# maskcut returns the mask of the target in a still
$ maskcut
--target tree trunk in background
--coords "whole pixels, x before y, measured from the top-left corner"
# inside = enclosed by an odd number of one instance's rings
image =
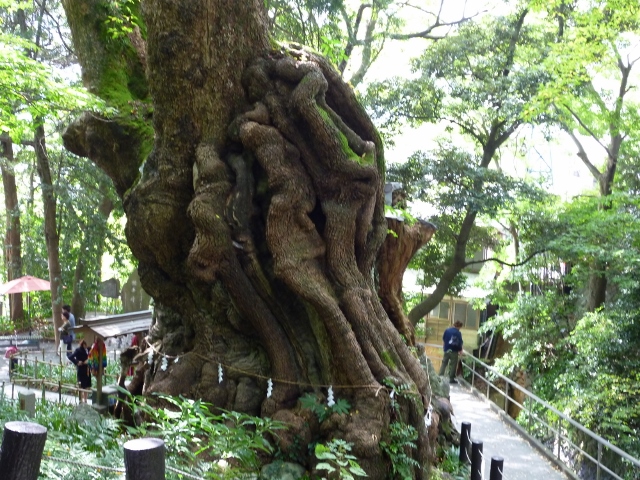
[[[417,305],[409,312],[408,317],[412,324],[414,326],[437,306],[448,292],[455,278],[467,265],[467,247],[478,212],[468,207],[457,235],[452,259],[439,280],[434,290],[424,301]],[[483,152],[482,159],[478,166],[483,169],[487,169],[498,149],[517,128],[519,121],[510,126],[506,126],[498,122],[494,122],[490,129],[489,137],[483,145]],[[483,180],[475,179],[473,190],[481,195],[484,184]],[[520,18],[523,22],[525,12]]]
[[[5,262],[8,281],[18,278],[22,276],[21,237],[20,210],[19,211],[16,181],[13,171],[13,144],[10,138],[0,135],[0,142],[2,146],[2,155],[4,159],[0,164],[3,182],[5,202],[6,222],[5,245]],[[10,310],[10,319],[15,325],[19,325],[24,318],[24,311],[22,294],[8,295],[9,304],[3,307]]]
[[[56,346],[59,342],[60,336],[58,329],[61,325],[62,299],[61,269],[59,255],[59,233],[57,229],[56,201],[45,140],[44,126],[40,125],[35,130],[34,146],[37,162],[37,166],[42,192],[44,211],[44,232],[48,256],[49,278],[51,287],[52,311]]]
[[[475,220],[477,212],[468,210],[463,221],[457,237],[453,258],[438,282],[433,292],[423,301],[417,305],[409,312],[408,317],[413,327],[438,305],[447,293],[456,276],[463,270],[466,264],[466,249]]]
[[[148,337],[156,353],[144,386],[145,395],[158,391],[203,399],[223,408],[268,416],[291,426],[279,436],[282,450],[293,453],[302,438],[305,443],[339,437],[354,444],[354,452],[371,479],[389,479],[389,460],[381,452],[380,440],[388,440],[390,421],[412,424],[418,433],[417,448],[407,452],[419,463],[412,477],[428,479],[428,457],[433,454],[423,418],[431,396],[427,377],[384,311],[373,284],[373,267],[387,230],[383,205],[383,153],[379,136],[351,90],[332,67],[315,54],[295,47],[272,50],[267,34],[262,0],[229,3],[221,0],[145,1],[146,51],[137,48],[139,63],[146,63],[149,89],[153,100],[154,145],[139,179],[137,175],[147,131],[133,128],[124,116],[109,124],[82,117],[64,133],[65,147],[90,157],[112,177],[127,213],[127,240],[138,262],[142,286],[155,300],[156,321]],[[68,0],[64,2],[86,84],[99,94],[104,67],[118,62],[95,27],[104,11],[94,2]],[[329,387],[352,404],[350,415],[333,415],[320,424],[297,401],[304,392],[314,392],[323,403]],[[410,385],[410,393],[400,396],[400,410],[393,409],[383,384]],[[161,370],[162,355],[180,356],[180,361]],[[267,379],[273,380],[273,394],[267,398]],[[224,369],[223,382],[218,381],[219,364]],[[121,56],[137,50],[122,48]]]
[[[388,229],[396,233],[387,235],[377,260],[377,268],[379,279],[378,294],[385,310],[398,331],[411,345],[415,345],[415,329],[404,312],[403,305],[402,283],[404,273],[411,259],[419,249],[427,243],[436,231],[436,227],[428,222],[419,221],[413,225],[407,225],[404,221],[388,218]]]
[[[84,318],[86,314],[86,298],[83,291],[83,285],[85,282],[85,274],[88,260],[90,268],[99,273],[102,267],[101,262],[104,251],[105,240],[108,228],[107,223],[115,204],[103,188],[102,193],[103,197],[98,210],[100,222],[95,222],[91,229],[98,229],[98,234],[102,237],[97,243],[89,238],[89,233],[88,229],[84,229],[80,251],[87,252],[87,255],[78,255],[74,273],[73,286],[73,294],[71,302],[71,310],[74,314],[76,318]],[[88,252],[89,245],[96,244],[96,251],[89,255]]]

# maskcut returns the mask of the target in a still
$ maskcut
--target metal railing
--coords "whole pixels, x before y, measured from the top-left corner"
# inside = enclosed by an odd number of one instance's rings
[[[490,399],[492,392],[497,392],[499,400],[503,400],[504,404],[500,406],[492,400],[495,406],[502,410],[505,418],[522,433],[528,436],[536,446],[559,465],[573,478],[594,478],[598,480],[633,480],[640,479],[640,460],[632,456],[561,412],[551,405],[524,388],[509,378],[499,373],[496,369],[466,351],[462,359],[463,377],[470,378],[470,386],[478,394]],[[504,412],[508,412],[510,405],[516,406],[525,417],[516,422]],[[521,404],[512,394],[517,391],[525,396]],[[481,392],[476,386],[480,381],[485,391]]]

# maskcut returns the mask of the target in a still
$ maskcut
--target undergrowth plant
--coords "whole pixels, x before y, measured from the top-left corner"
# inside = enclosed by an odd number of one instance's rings
[[[316,444],[315,449],[315,456],[320,461],[316,466],[316,470],[327,472],[327,477],[321,477],[324,479],[353,480],[357,477],[367,477],[366,473],[359,465],[356,457],[351,454],[352,444],[340,439],[334,439],[324,444]]]
[[[209,404],[180,397],[158,396],[164,406],[155,409],[143,398],[129,398],[129,402],[146,421],[134,428],[127,428],[115,419],[98,415],[89,407],[38,401],[33,419],[17,407],[19,403],[0,394],[0,430],[9,421],[26,421],[39,423],[48,429],[39,478],[59,480],[112,480],[124,478],[122,473],[113,468],[123,468],[123,444],[133,438],[152,436],[162,438],[167,448],[166,465],[205,479],[229,479],[256,478],[261,464],[260,455],[272,456],[273,448],[267,439],[268,434],[274,435],[284,426],[278,422],[234,412],[211,413]],[[168,468],[166,474],[167,480],[177,480],[185,477]]]
[[[470,468],[468,464],[464,463],[459,460],[458,448],[452,445],[446,449],[441,449],[439,457],[440,461],[438,466],[441,471],[449,474],[455,480],[465,480],[470,478]]]
[[[211,478],[238,478],[242,475],[260,470],[260,454],[272,455],[275,449],[266,437],[276,435],[278,430],[285,428],[284,424],[267,418],[260,418],[236,412],[219,410],[220,413],[213,413],[213,405],[203,401],[158,394],[156,396],[162,406],[153,406],[144,398],[137,398],[129,404],[148,420],[138,427],[127,427],[127,432],[134,436],[155,436],[164,439],[168,454],[184,460],[178,462],[184,467],[199,470],[201,475]],[[233,474],[227,470],[233,466]]]
[[[332,414],[332,413],[345,414],[349,413],[351,406],[347,400],[341,399],[336,400],[334,404],[330,406],[324,403],[322,403],[316,395],[312,393],[307,393],[299,399],[300,400],[302,407],[310,410],[317,416],[319,421],[322,422]]]
[[[393,479],[411,480],[413,477],[413,469],[420,465],[416,460],[412,458],[410,452],[417,447],[416,442],[418,438],[418,432],[413,426],[397,421],[389,424],[389,441],[380,441],[380,446],[382,450],[388,457],[391,460],[392,466]]]

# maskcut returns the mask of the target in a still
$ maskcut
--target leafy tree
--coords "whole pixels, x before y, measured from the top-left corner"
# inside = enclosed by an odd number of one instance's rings
[[[531,111],[536,112],[546,108],[577,148],[577,154],[597,182],[600,195],[605,197],[614,192],[618,168],[626,162],[634,164],[640,139],[636,128],[639,118],[639,105],[628,96],[637,85],[631,72],[640,58],[633,50],[633,35],[637,35],[640,27],[640,9],[635,1],[614,2],[597,0],[569,7],[566,2],[553,2],[538,7],[554,14],[559,24],[556,40],[544,62],[551,77],[532,104]],[[607,262],[601,258],[594,258],[593,271],[587,290],[587,311],[594,311],[605,303],[609,273]],[[594,151],[586,145],[588,139],[600,146]],[[605,201],[601,208],[609,208]]]
[[[397,79],[372,87],[368,97],[378,99],[374,104],[374,111],[384,120],[392,122],[401,117],[414,124],[439,120],[448,122],[474,142],[478,153],[471,155],[448,146],[435,153],[442,161],[430,163],[433,177],[426,177],[439,183],[444,201],[456,202],[457,194],[448,195],[448,191],[455,192],[457,187],[466,191],[459,199],[464,208],[455,211],[455,244],[450,255],[451,260],[440,276],[434,291],[429,297],[411,310],[409,317],[414,325],[440,302],[467,263],[467,250],[477,216],[481,213],[483,197],[499,203],[495,196],[484,195],[490,184],[486,181],[494,174],[490,168],[500,149],[524,122],[523,111],[525,106],[535,95],[541,82],[545,82],[546,74],[540,65],[546,54],[547,32],[542,28],[526,24],[528,10],[523,10],[512,16],[488,19],[483,22],[464,24],[456,35],[441,40],[414,62],[415,79],[404,81]]]
[[[4,5],[2,48],[6,50],[4,70],[0,71],[0,88],[8,93],[3,96],[2,111],[2,125],[5,150],[8,156],[13,155],[13,144],[17,143],[23,151],[33,149],[34,155],[22,154],[18,157],[27,162],[27,176],[33,173],[32,166],[35,162],[39,178],[45,221],[39,224],[44,232],[34,238],[46,240],[47,252],[43,252],[32,241],[27,249],[20,249],[21,241],[16,240],[11,243],[13,252],[43,254],[48,260],[43,267],[32,260],[20,261],[33,267],[28,273],[48,272],[52,284],[51,295],[54,322],[59,321],[65,276],[61,264],[75,265],[77,258],[87,262],[86,256],[69,258],[66,254],[72,252],[73,248],[65,249],[61,259],[60,242],[66,238],[58,198],[65,188],[65,158],[55,158],[56,148],[50,141],[56,141],[55,126],[68,112],[78,108],[94,108],[100,105],[82,90],[69,85],[54,68],[67,67],[69,62],[70,53],[62,35],[64,28],[61,24],[59,3],[46,1],[31,5],[8,2]],[[19,218],[17,190],[14,177],[12,184],[10,165],[5,165],[4,173],[6,199],[16,206],[8,211],[17,212],[13,217]],[[26,213],[30,215],[34,212],[34,189],[32,181]],[[99,257],[91,270],[99,272],[100,261]],[[84,312],[84,306],[76,301],[79,312]],[[107,235],[98,236],[98,243],[103,242]],[[9,231],[12,235],[18,230],[14,227]],[[28,223],[39,223],[29,218]],[[45,128],[50,130],[50,134],[45,134]],[[89,177],[95,177],[94,171]]]
[[[509,352],[496,363],[508,373],[514,369],[524,369],[530,377],[533,391],[562,411],[633,455],[638,455],[637,434],[639,426],[637,367],[640,358],[635,347],[640,331],[636,317],[639,305],[637,265],[640,260],[638,197],[615,193],[606,197],[580,197],[569,203],[549,203],[544,210],[532,213],[521,239],[525,251],[542,242],[548,250],[529,263],[516,268],[501,277],[492,301],[500,305],[499,314],[488,322],[484,328],[500,332],[510,345]],[[585,313],[581,306],[584,288],[590,281],[590,266],[595,258],[603,258],[610,267],[611,290],[616,292],[603,310]],[[620,464],[618,473],[622,476],[625,467]],[[605,201],[610,208],[600,208]]]

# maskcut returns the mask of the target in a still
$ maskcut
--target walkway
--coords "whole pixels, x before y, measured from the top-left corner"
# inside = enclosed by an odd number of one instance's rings
[[[454,412],[453,422],[460,433],[462,421],[471,423],[471,440],[483,441],[483,452],[485,460],[483,479],[489,477],[491,457],[498,456],[504,458],[504,480],[564,480],[568,478],[539,452],[520,436],[518,432],[502,421],[497,413],[495,413],[485,401],[479,399],[463,386],[451,385],[450,397]]]

